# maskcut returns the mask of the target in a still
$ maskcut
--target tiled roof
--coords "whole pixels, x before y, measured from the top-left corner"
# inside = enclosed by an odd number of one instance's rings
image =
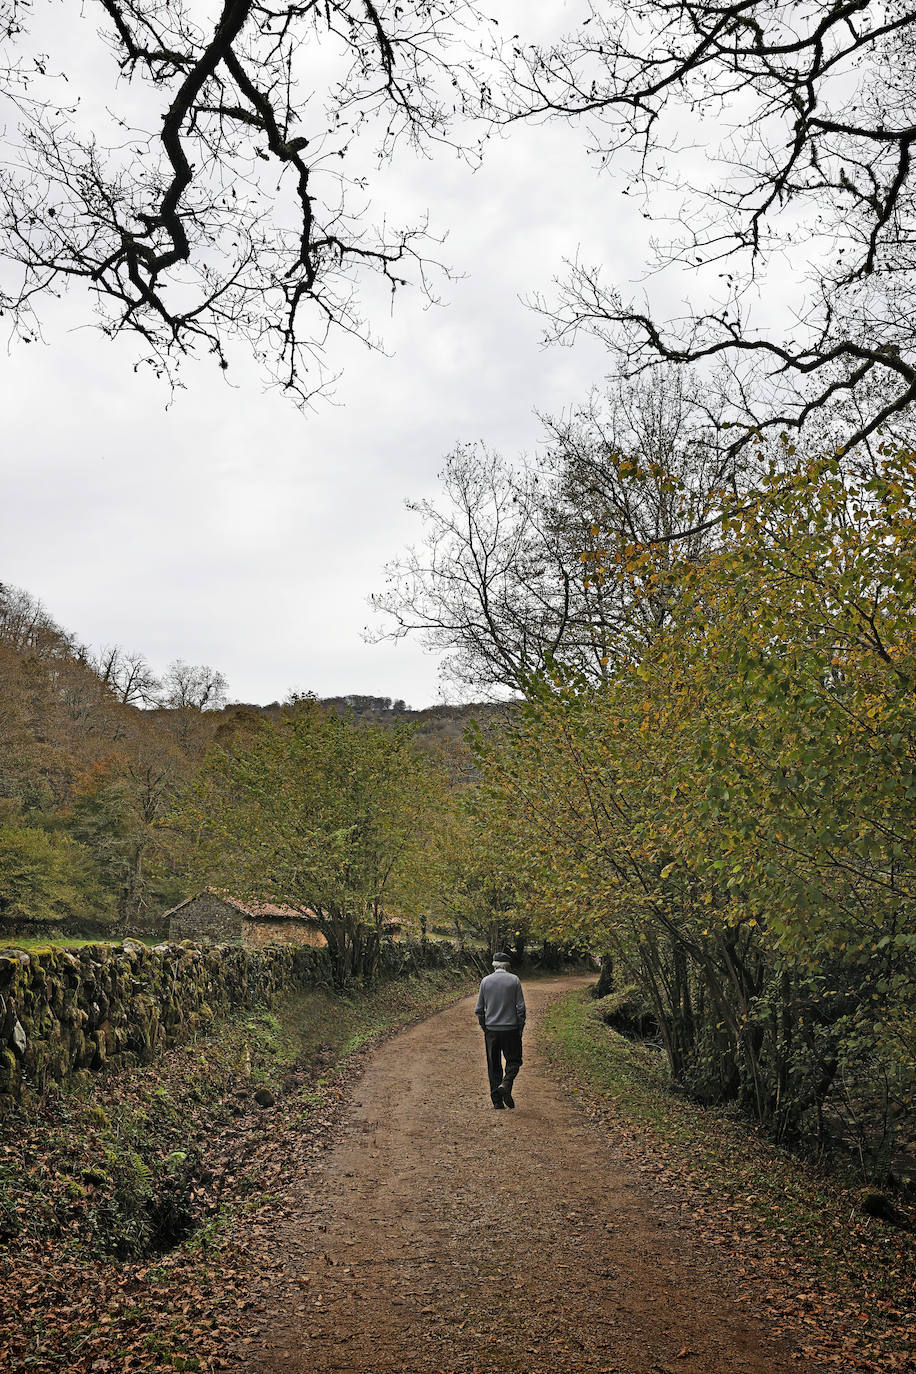
[[[309,908],[302,906],[295,907],[289,905],[266,902],[245,902],[231,893],[211,886],[185,900],[166,914],[169,918],[200,897],[211,896],[231,907],[249,920],[285,920],[308,921],[311,925],[316,919],[316,914]]]

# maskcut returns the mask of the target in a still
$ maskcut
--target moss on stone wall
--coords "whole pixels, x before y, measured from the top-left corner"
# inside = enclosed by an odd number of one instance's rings
[[[30,953],[14,949],[0,950],[0,1106],[27,1091],[40,1091],[48,1082],[63,1082],[77,1074],[150,1061],[163,1048],[209,1028],[215,1018],[233,1007],[271,1003],[278,994],[298,984],[329,984],[330,968],[325,951],[299,947],[248,949],[237,946],[197,947],[188,943],[148,947],[127,939],[120,947],[93,945],[71,950],[56,948]]]
[[[12,948],[0,949],[0,1113],[19,1097],[41,1091],[50,1083],[63,1083],[81,1074],[150,1062],[163,1049],[210,1029],[214,1020],[234,1008],[272,1004],[278,996],[298,986],[331,986],[331,964],[326,948],[295,945],[249,948],[238,945],[196,945],[187,941],[149,947],[127,939],[120,946],[92,945],[69,949],[54,946],[34,953]],[[395,978],[426,968],[468,968],[474,957],[443,942],[384,942],[377,970],[382,977]]]

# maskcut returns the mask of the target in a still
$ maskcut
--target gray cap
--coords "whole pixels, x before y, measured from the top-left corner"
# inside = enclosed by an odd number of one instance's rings
[[[507,954],[503,952],[497,952],[493,954],[492,959],[493,964],[502,963],[511,964],[511,957]]]

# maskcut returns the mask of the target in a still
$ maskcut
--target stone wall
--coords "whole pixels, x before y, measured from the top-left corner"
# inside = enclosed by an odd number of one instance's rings
[[[102,1069],[148,1062],[162,1049],[210,1029],[215,1019],[234,1008],[267,1004],[298,985],[331,986],[331,966],[326,947],[286,945],[254,949],[239,945],[162,944],[152,948],[127,939],[119,946],[96,944],[72,949],[52,947],[34,954],[12,948],[0,949],[0,1115],[18,1098]],[[390,978],[407,977],[423,968],[472,969],[480,959],[443,941],[384,941],[378,967],[379,974]]]
[[[329,984],[330,970],[325,950],[301,947],[249,949],[238,946],[204,947],[170,944],[150,948],[128,939],[120,946],[92,945],[70,950],[55,948],[32,954],[13,949],[0,950],[0,1110],[18,1096],[104,1067],[149,1062],[161,1049],[209,1028],[216,1017],[234,1007],[267,1003],[296,983]]]

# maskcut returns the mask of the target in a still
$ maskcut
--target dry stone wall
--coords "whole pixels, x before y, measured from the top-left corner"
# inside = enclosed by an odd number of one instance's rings
[[[161,1049],[209,1028],[216,1017],[234,1007],[271,1003],[279,994],[299,983],[330,984],[330,966],[325,950],[301,947],[252,949],[236,946],[197,947],[189,943],[161,945],[151,948],[127,939],[121,946],[92,945],[77,949],[52,948],[34,954],[15,949],[0,949],[0,1111],[25,1092],[41,1091],[46,1085],[107,1067],[149,1062]]]

